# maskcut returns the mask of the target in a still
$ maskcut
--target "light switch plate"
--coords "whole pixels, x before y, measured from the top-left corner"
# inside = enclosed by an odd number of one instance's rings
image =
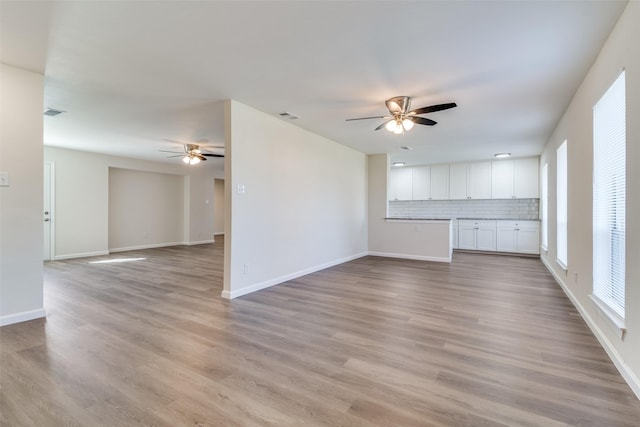
[[[3,187],[9,187],[9,173],[7,172],[0,172],[0,186]]]

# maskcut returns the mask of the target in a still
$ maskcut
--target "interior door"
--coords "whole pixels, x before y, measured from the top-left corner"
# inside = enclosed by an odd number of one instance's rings
[[[51,212],[52,204],[52,163],[45,163],[43,173],[43,222],[44,220],[43,229],[43,260],[47,261],[52,259],[52,233],[51,220],[52,216]]]

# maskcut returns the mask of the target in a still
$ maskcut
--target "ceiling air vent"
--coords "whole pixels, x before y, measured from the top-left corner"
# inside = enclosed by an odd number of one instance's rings
[[[63,113],[65,111],[49,108],[48,109],[44,111],[44,115],[53,117]]]
[[[288,112],[282,112],[284,113],[279,113],[279,116],[283,118],[285,118],[291,120],[295,120],[299,118],[299,117],[292,114]]]

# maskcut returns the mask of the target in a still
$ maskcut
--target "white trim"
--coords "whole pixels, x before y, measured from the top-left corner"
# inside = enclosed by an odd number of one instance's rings
[[[139,250],[157,248],[173,246],[189,245],[185,242],[171,242],[169,243],[165,243],[153,244],[133,246],[130,247],[112,248],[109,249],[109,253],[118,252],[122,252],[135,250]]]
[[[590,329],[620,373],[635,394],[640,400],[640,380],[624,361],[619,353],[585,309],[579,302],[575,296],[556,272],[551,267],[545,259],[541,257],[541,260],[548,270],[552,275],[573,304]]]
[[[31,310],[12,314],[0,316],[0,326],[5,326],[13,324],[46,317],[46,313],[44,308],[38,308],[40,309]]]
[[[565,273],[568,272],[568,266],[563,263],[562,261],[557,258],[556,257],[555,261],[557,265],[565,271]]]
[[[224,231],[220,231],[222,232],[214,232],[214,236],[224,235],[225,234]]]
[[[196,241],[187,243],[185,244],[189,246],[205,244],[215,243],[215,239],[211,239],[209,240]]]
[[[80,253],[74,254],[58,255],[53,258],[53,260],[63,260],[68,259],[81,258],[99,256],[108,255],[110,251],[98,251],[94,252]]]
[[[439,257],[416,255],[404,254],[392,253],[378,252],[374,252],[370,251],[367,255],[375,256],[404,259],[425,261],[442,262],[450,263],[452,260],[451,256],[447,257]]]
[[[626,331],[625,326],[625,319],[623,318],[617,313],[605,302],[596,295],[591,293],[589,296],[592,301],[597,308],[608,318],[619,331],[621,340],[623,339]]]
[[[368,255],[365,251],[354,255],[332,261],[282,276],[262,282],[247,286],[240,289],[231,291],[223,290],[220,296],[225,299],[231,299],[245,295],[270,287],[307,275],[312,273],[366,256]]]

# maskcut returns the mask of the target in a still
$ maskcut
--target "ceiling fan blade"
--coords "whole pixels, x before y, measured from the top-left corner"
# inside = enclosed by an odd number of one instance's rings
[[[386,124],[396,119],[391,119],[393,120],[388,120],[384,122],[374,129],[376,131],[381,129],[386,126]]]
[[[180,157],[184,157],[184,154],[177,154],[179,155],[168,156],[165,158],[171,158]]]
[[[206,161],[207,160],[206,157],[203,156],[199,154],[198,154],[194,156],[198,158],[202,161]]]
[[[452,108],[457,107],[457,103],[447,103],[443,104],[439,104],[420,108],[411,111],[407,114],[413,115],[414,114],[422,114],[440,111]]]
[[[433,125],[437,124],[437,122],[427,118],[419,117],[407,117],[408,119],[417,124],[433,126]]]
[[[206,153],[201,153],[202,156],[211,157],[216,157],[223,158],[225,157],[224,154]]]
[[[172,153],[178,154],[182,152],[171,151],[165,150],[158,150],[159,152]]]
[[[344,121],[353,121],[359,120],[378,119],[382,119],[389,118],[389,116],[373,116],[375,117],[371,117],[353,118],[347,119]]]

